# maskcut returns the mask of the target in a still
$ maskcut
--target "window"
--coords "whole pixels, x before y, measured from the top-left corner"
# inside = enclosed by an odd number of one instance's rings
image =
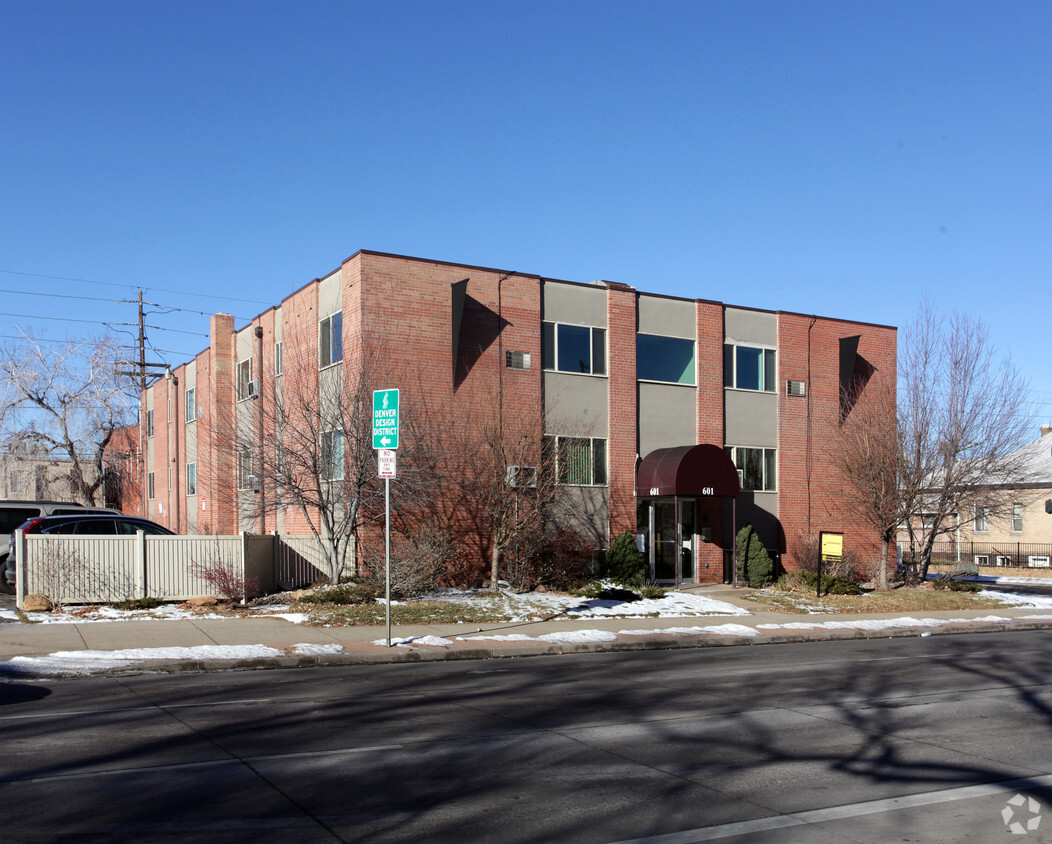
[[[253,476],[253,456],[251,452],[247,450],[243,450],[238,455],[238,489],[248,489],[254,486],[255,479]]]
[[[726,447],[726,451],[738,470],[743,490],[766,491],[776,491],[776,450],[769,448],[735,447]]]
[[[192,462],[186,464],[186,494],[189,496],[193,496],[197,494],[197,485],[196,462]]]
[[[283,371],[282,350],[282,344],[280,341],[275,344],[274,355],[275,375],[281,375]]]
[[[978,533],[986,533],[989,529],[989,520],[987,507],[983,505],[976,505],[974,519],[974,531]]]
[[[252,380],[252,363],[251,359],[247,359],[237,364],[237,401],[248,399],[250,396],[250,384]]]
[[[321,433],[321,468],[324,480],[341,480],[345,477],[344,456],[344,434],[340,429]]]
[[[1014,503],[1012,506],[1012,532],[1019,533],[1023,532],[1023,505],[1020,503]]]
[[[644,334],[637,334],[636,355],[637,379],[695,385],[695,345],[693,340]]]
[[[325,368],[342,360],[342,312],[338,312],[321,320],[320,325],[320,367]]]
[[[775,379],[775,351],[772,349],[724,344],[724,386],[738,389],[774,392],[776,388]]]
[[[195,388],[190,388],[186,390],[185,397],[185,421],[189,423],[195,421],[197,411],[196,409]]]
[[[544,322],[542,326],[542,367],[547,370],[598,375],[606,375],[606,329],[592,327]]]
[[[147,478],[147,496],[149,500],[155,498],[155,473],[149,472]]]
[[[605,485],[607,480],[606,439],[593,438],[562,437],[544,437],[544,465],[554,471],[558,483],[569,485]]]
[[[151,409],[146,412],[146,428],[147,436],[150,437],[154,436],[154,411]]]

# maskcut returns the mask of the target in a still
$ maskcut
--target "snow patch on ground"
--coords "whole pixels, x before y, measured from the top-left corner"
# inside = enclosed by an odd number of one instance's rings
[[[301,656],[320,656],[341,653],[344,649],[342,645],[338,644],[325,644],[304,643],[295,645],[288,649],[290,654]]]
[[[0,664],[0,671],[31,674],[89,674],[106,669],[134,665],[146,660],[229,660],[273,657],[285,655],[283,651],[262,645],[223,646],[215,645],[183,647],[141,648],[108,651],[89,650],[79,651],[60,651],[41,657],[16,657]]]

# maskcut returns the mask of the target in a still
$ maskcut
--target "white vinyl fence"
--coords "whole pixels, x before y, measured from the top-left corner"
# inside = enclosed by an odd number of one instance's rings
[[[327,569],[322,551],[314,537],[245,534],[222,536],[116,536],[24,535],[20,530],[15,534],[17,567],[17,603],[20,608],[27,594],[44,594],[57,604],[86,603],[106,603],[150,597],[174,602],[215,593],[213,586],[193,573],[201,565],[222,565],[235,579],[255,579],[262,593],[308,585],[318,579]]]

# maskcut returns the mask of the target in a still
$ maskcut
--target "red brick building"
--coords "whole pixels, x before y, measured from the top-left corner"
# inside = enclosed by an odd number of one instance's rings
[[[557,457],[563,519],[593,531],[604,544],[626,529],[643,535],[654,579],[679,582],[717,582],[729,577],[733,530],[750,522],[788,568],[794,565],[794,547],[821,531],[842,531],[846,548],[873,557],[879,544],[873,531],[850,513],[827,449],[828,432],[851,414],[852,403],[881,393],[874,386],[895,382],[896,330],[884,326],[646,293],[615,282],[577,283],[485,268],[361,251],[238,329],[226,313],[212,316],[210,347],[148,388],[142,397],[148,516],[183,533],[307,532],[305,513],[277,503],[267,486],[265,466],[281,461],[283,428],[271,432],[267,408],[288,408],[293,395],[312,397],[317,408],[339,395],[347,408],[367,373],[370,389],[400,388],[402,412],[419,428],[457,432],[455,439],[489,424],[522,441],[543,441]],[[355,460],[342,432],[320,431],[325,459]],[[467,523],[471,514],[449,507],[450,521]],[[310,417],[310,401],[295,412]]]

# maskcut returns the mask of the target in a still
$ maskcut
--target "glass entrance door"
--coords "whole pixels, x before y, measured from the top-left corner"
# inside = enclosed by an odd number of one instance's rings
[[[695,501],[691,499],[657,498],[640,501],[638,509],[638,531],[646,536],[645,546],[651,578],[656,581],[675,582],[693,582],[696,577],[695,554]]]

